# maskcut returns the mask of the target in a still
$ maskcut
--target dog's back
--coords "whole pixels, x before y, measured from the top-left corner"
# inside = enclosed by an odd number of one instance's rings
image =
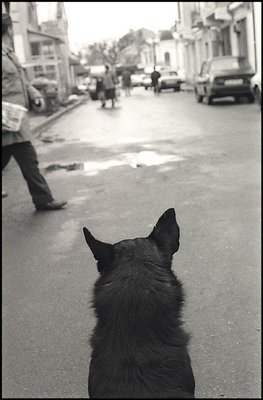
[[[170,208],[159,220],[155,228],[149,237],[122,241],[113,245],[106,244],[98,241],[84,228],[85,237],[95,257],[98,261],[98,268],[101,274],[95,285],[93,303],[97,318],[97,323],[91,339],[92,350],[89,379],[89,394],[91,398],[194,398],[194,379],[187,350],[188,336],[183,330],[181,325],[180,314],[183,298],[182,286],[171,270],[171,262],[173,253],[179,249],[179,228],[176,222],[174,210]]]

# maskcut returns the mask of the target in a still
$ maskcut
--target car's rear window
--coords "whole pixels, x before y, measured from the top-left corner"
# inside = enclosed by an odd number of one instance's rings
[[[213,60],[211,63],[211,70],[214,71],[223,70],[227,70],[243,68],[249,68],[250,66],[247,60],[247,59],[240,57],[236,58],[229,58],[217,60]]]

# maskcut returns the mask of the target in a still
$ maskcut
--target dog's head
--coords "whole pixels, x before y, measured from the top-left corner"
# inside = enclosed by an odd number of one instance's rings
[[[174,253],[178,251],[180,243],[179,241],[180,235],[180,230],[176,220],[175,210],[172,207],[164,212],[164,213],[159,219],[151,234],[145,238],[140,238],[129,240],[124,240],[115,244],[108,244],[95,239],[88,229],[84,227],[83,230],[86,241],[98,263],[98,271],[101,273],[109,268],[117,254],[122,253],[126,254],[129,258],[138,256],[143,257],[149,255],[149,252],[155,252],[156,249],[170,261]]]

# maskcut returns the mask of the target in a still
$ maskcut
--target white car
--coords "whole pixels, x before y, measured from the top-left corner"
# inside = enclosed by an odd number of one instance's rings
[[[172,89],[175,91],[180,91],[181,80],[179,78],[176,71],[168,70],[170,71],[167,71],[161,72],[161,76],[158,81],[158,87],[160,93],[162,91],[160,90],[168,89]]]
[[[143,78],[144,78],[144,74],[134,74],[132,75],[131,76],[131,82],[133,87],[137,87],[142,86]]]
[[[257,102],[261,108],[261,71],[259,71],[251,78],[250,83],[250,84],[252,91],[253,92]]]

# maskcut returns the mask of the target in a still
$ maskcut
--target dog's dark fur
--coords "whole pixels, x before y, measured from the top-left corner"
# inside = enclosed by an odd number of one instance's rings
[[[89,392],[90,398],[194,398],[195,382],[187,349],[188,335],[184,332],[180,318],[183,295],[182,286],[171,270],[172,257],[179,247],[179,227],[176,221],[174,209],[168,209],[160,218],[151,234],[147,237],[121,241],[113,245],[104,243],[95,239],[87,229],[83,228],[86,241],[98,263],[98,269],[100,276],[95,285],[93,305],[97,316],[97,323],[91,339],[92,352],[89,376]]]

